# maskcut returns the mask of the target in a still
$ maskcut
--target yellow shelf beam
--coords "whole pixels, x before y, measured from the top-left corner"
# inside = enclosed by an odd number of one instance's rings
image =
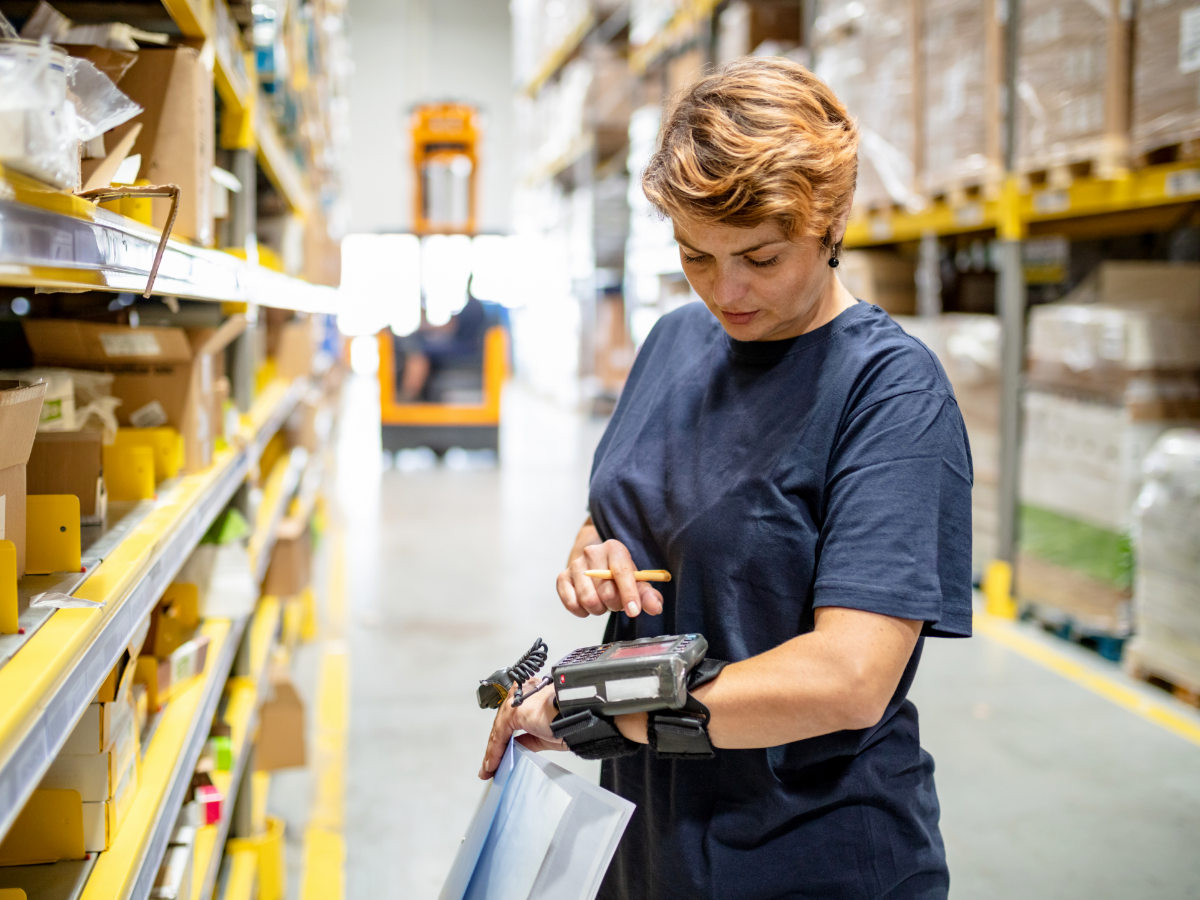
[[[223,451],[207,471],[184,477],[160,495],[155,510],[125,537],[78,588],[74,595],[104,603],[102,608],[57,610],[0,670],[0,795],[0,838],[6,832],[76,721],[167,584],[236,489],[270,437],[283,424],[304,388],[303,379],[293,384],[273,386],[250,412],[249,423],[261,429],[241,435],[237,442],[244,449]]]
[[[206,696],[219,691],[218,680],[223,683],[228,671],[217,664],[223,655],[231,663],[231,654],[222,654],[223,644],[229,639],[231,628],[230,620],[209,620],[202,624],[201,633],[211,638],[204,675],[170,701],[163,712],[153,737],[143,756],[137,796],[129,813],[110,849],[100,855],[79,900],[120,900],[130,895],[147,860],[150,838],[163,815],[174,816],[175,810],[165,809],[170,789],[175,782],[181,758],[196,728],[204,728],[207,735],[207,723],[197,722]],[[150,861],[157,869],[157,861]]]
[[[520,90],[525,96],[536,97],[541,90],[575,54],[597,22],[594,13],[589,10],[558,47],[549,54],[537,71]]]
[[[1192,161],[1154,166],[1128,172],[1115,179],[1082,178],[1061,189],[1026,185],[1016,198],[1016,225],[1022,229],[1034,224],[1043,225],[1104,216],[1133,216],[1147,211],[1200,201],[1200,166]],[[919,240],[922,235],[930,233],[942,236],[993,230],[1001,225],[1001,200],[979,198],[953,206],[941,201],[919,212],[887,212],[856,217],[848,225],[845,241],[847,247],[863,247]]]

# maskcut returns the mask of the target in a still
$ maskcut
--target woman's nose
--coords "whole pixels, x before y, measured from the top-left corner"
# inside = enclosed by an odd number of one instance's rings
[[[742,300],[747,292],[747,286],[744,280],[740,278],[733,272],[727,270],[718,271],[713,284],[713,293],[714,301],[718,306],[725,307],[731,306]]]

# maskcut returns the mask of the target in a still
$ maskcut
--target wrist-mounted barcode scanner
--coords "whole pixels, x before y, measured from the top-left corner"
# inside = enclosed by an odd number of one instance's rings
[[[647,712],[649,744],[660,759],[708,759],[714,755],[707,729],[710,711],[689,692],[714,679],[726,663],[706,658],[708,644],[701,634],[686,634],[608,643],[576,650],[551,668],[551,676],[530,690],[521,689],[539,671],[548,651],[540,638],[515,666],[494,673],[482,682],[477,694],[481,708],[496,708],[512,693],[514,707],[549,683],[553,685],[560,714],[550,726],[556,737],[564,740],[572,751],[586,759],[614,758],[635,753],[640,745],[622,736],[612,717],[620,714]]]

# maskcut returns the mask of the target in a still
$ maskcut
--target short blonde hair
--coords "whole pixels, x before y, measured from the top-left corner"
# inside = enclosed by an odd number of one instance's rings
[[[642,175],[642,188],[653,206],[666,217],[741,227],[755,227],[768,220],[779,221],[788,236],[811,235],[831,247],[831,227],[852,201],[857,169],[858,129],[831,89],[803,66],[781,58],[744,58],[728,65],[680,92],[672,100],[661,128],[659,145]]]

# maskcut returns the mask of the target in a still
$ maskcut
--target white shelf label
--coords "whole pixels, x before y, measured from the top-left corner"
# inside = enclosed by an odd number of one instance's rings
[[[1068,211],[1071,206],[1069,192],[1065,190],[1047,190],[1035,193],[1033,199],[1034,210],[1040,214],[1052,214]]]
[[[133,332],[104,332],[99,335],[100,341],[106,355],[110,357],[151,357],[161,355],[161,348],[154,334]]]
[[[1166,176],[1165,189],[1167,196],[1176,197],[1185,195],[1200,194],[1200,169],[1185,169],[1172,172]]]

